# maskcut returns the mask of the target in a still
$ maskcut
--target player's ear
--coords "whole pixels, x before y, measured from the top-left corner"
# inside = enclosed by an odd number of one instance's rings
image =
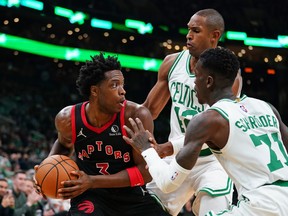
[[[211,41],[214,45],[216,43],[217,44],[221,36],[221,34],[219,30],[215,30],[212,32]]]
[[[92,85],[90,88],[90,95],[93,96],[97,96],[99,91],[99,87],[95,85]]]
[[[206,84],[207,88],[211,88],[212,85],[213,87],[214,81],[214,80],[212,76],[208,76],[206,82]]]

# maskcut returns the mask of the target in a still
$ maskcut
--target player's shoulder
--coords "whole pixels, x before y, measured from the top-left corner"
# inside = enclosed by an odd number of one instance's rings
[[[176,59],[183,51],[182,52],[178,52],[166,55],[164,59],[163,63],[167,63],[168,62],[173,63]]]
[[[171,68],[178,57],[182,52],[176,52],[178,53],[173,53],[166,56],[163,61],[158,72],[160,77],[164,78],[162,79],[166,79],[166,78]]]
[[[56,119],[59,119],[70,118],[71,114],[71,112],[73,105],[68,105],[70,106],[67,106],[61,109],[56,116]]]
[[[212,109],[208,109],[198,114],[193,117],[193,121],[189,121],[198,126],[200,125],[204,127],[211,126],[215,124],[218,124],[224,120],[222,115],[216,110]]]
[[[137,117],[142,117],[140,116],[144,117],[148,115],[151,115],[150,111],[144,106],[135,102],[127,100],[126,105],[125,112],[125,116],[134,118]]]

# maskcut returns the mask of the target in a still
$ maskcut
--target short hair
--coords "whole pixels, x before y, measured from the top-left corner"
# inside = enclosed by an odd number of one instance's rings
[[[3,181],[8,183],[8,180],[5,178],[0,178],[0,181]]]
[[[14,172],[13,177],[14,178],[19,174],[25,174],[26,176],[26,172],[23,170],[18,170]]]
[[[225,29],[225,25],[224,20],[222,16],[219,12],[214,9],[202,9],[204,10],[200,10],[194,14],[200,16],[207,18],[206,19],[206,24],[208,28],[212,30],[216,29],[220,30],[221,35],[223,34]]]
[[[220,47],[216,47],[218,48],[211,48],[206,50],[199,56],[199,60],[197,61],[201,62],[203,70],[204,69],[208,69],[209,73],[212,75],[216,76],[220,75],[221,77],[226,79],[230,81],[229,84],[233,83],[237,75],[240,65],[240,64],[236,55],[230,50],[226,48]]]
[[[82,96],[89,98],[90,94],[90,88],[92,85],[96,85],[98,84],[105,79],[105,73],[112,70],[121,70],[121,65],[118,59],[118,57],[108,55],[106,59],[104,56],[104,53],[101,52],[99,55],[90,56],[92,60],[87,60],[85,64],[80,68],[80,72],[78,77],[76,81],[76,85],[79,92]]]

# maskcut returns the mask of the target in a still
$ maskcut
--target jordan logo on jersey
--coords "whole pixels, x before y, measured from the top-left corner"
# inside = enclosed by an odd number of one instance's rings
[[[121,136],[121,132],[119,131],[119,127],[116,125],[112,125],[111,129],[111,133],[109,133],[109,136]]]
[[[83,129],[82,127],[77,136],[78,137],[82,136],[86,138],[87,136],[83,133]]]

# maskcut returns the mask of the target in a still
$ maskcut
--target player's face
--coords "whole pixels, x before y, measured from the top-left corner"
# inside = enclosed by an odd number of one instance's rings
[[[187,48],[188,48],[191,55],[197,58],[199,57],[199,56],[203,51],[216,45],[215,43],[215,39],[213,36],[213,31],[209,30],[205,23],[206,18],[201,16],[195,15],[193,15],[187,25],[188,29],[188,34],[186,35],[187,43]]]
[[[121,108],[122,108],[125,97],[126,92],[124,89],[124,78],[122,72],[119,70],[113,70],[105,73],[106,79],[100,83],[99,87],[98,102],[100,109],[104,112],[115,113],[120,112]]]
[[[195,79],[194,81],[195,85],[194,89],[196,92],[196,97],[197,97],[200,104],[203,104],[208,102],[208,90],[207,86],[209,83],[208,77],[206,72],[205,71],[202,67],[202,63],[199,61],[198,61],[195,67],[195,71],[194,69],[195,75]]]

